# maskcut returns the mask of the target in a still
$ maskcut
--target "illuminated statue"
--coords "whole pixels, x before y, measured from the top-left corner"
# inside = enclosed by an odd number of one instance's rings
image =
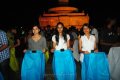
[[[70,1],[68,0],[58,0],[60,4],[61,3],[68,3]]]
[[[58,0],[59,5],[68,5],[69,1],[70,0]]]

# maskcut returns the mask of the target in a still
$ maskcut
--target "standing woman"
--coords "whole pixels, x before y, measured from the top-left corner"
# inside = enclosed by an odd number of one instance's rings
[[[55,36],[54,34],[52,38],[54,51],[53,62],[53,71],[55,76],[55,80],[76,80],[76,65],[74,61],[73,54],[72,56],[72,51],[71,51],[69,46],[71,45],[69,44],[70,36],[67,34],[66,33],[65,28],[63,24],[64,23],[59,22],[58,24],[57,22],[56,30],[57,28],[56,32]]]
[[[46,41],[45,37],[44,37],[40,34],[40,30],[38,26],[33,26],[32,31],[33,31],[33,35],[32,37],[28,39],[28,50],[25,51],[25,55],[23,59],[22,65],[21,76],[22,80],[44,80],[45,68],[45,62],[44,53],[46,50]]]
[[[85,35],[81,35],[81,37],[79,39],[79,49],[81,53],[83,53],[87,54],[91,53],[92,50],[95,50],[93,51],[98,52],[98,50],[96,46],[96,40],[95,36],[90,34],[90,30],[91,30],[88,24],[84,24],[82,29],[84,34]]]
[[[81,54],[80,59],[81,57],[82,56],[81,62],[82,66],[82,71],[81,69],[82,73],[81,71],[82,80],[109,80],[109,75],[108,64],[106,56],[104,52],[98,52],[98,48],[96,46],[96,40],[95,36],[90,34],[90,30],[91,30],[88,24],[84,24],[83,27],[83,29],[84,35],[81,36],[79,40],[79,49],[81,53],[82,54],[83,54],[83,57],[82,55]]]

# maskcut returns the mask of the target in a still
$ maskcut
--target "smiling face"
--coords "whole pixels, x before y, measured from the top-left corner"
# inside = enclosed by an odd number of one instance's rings
[[[59,33],[62,33],[63,31],[63,25],[62,24],[58,24],[57,29]]]
[[[38,27],[39,26],[33,26],[33,30],[32,28],[33,34],[39,34],[40,30]]]
[[[90,28],[87,26],[83,26],[83,32],[86,34],[90,34]]]

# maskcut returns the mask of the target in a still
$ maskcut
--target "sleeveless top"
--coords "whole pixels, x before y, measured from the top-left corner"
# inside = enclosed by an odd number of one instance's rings
[[[84,36],[81,36],[82,44],[82,50],[85,51],[91,52],[91,50],[94,50],[95,40],[95,36],[94,35],[90,35],[90,36],[89,40],[86,35],[82,35]]]

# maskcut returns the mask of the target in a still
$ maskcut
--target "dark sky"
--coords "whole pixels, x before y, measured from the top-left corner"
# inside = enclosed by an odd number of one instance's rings
[[[4,1],[0,1],[0,24],[2,25],[9,26],[27,26],[31,25],[35,23],[37,23],[38,19],[37,21],[39,15],[43,13],[44,11],[48,11],[46,10],[51,7],[58,6],[57,1],[58,0],[23,0],[25,1],[21,0],[15,0],[17,1],[10,0],[6,1],[8,0],[2,0]],[[72,6],[78,7],[80,12],[81,11],[84,10],[85,12],[89,14],[90,18],[90,21],[95,24],[102,24],[107,17],[115,17],[119,19],[120,17],[120,10],[119,6],[120,4],[116,1],[118,0],[110,0],[112,1],[108,0],[70,0],[70,1],[69,5]],[[0,27],[1,29],[1,26]]]

